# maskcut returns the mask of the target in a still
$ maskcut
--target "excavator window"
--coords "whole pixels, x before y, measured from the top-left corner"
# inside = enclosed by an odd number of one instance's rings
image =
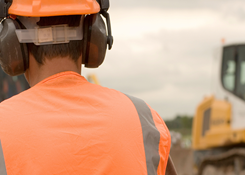
[[[25,79],[24,75],[16,76],[12,77],[7,75],[0,67],[0,102],[17,94],[29,88],[29,86],[26,80]]]
[[[239,46],[238,49],[238,73],[237,77],[238,75],[237,82],[237,95],[243,99],[245,100],[245,46]]]
[[[235,48],[231,47],[224,49],[223,53],[223,57],[222,74],[222,80],[224,88],[228,90],[229,91],[233,92],[235,91],[235,87],[236,69],[236,55]]]
[[[245,100],[245,45],[236,45],[234,46],[224,47],[223,53],[222,72],[222,83],[225,89],[229,91],[235,95]]]

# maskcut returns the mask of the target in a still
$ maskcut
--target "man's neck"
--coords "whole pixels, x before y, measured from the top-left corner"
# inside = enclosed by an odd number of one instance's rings
[[[79,58],[78,63],[75,63],[71,58],[67,57],[60,57],[49,59],[45,59],[45,60],[43,65],[39,65],[36,61],[34,57],[31,54],[29,60],[29,68],[26,72],[25,75],[28,82],[31,87],[35,85],[41,81],[55,74],[66,71],[72,71],[81,74],[81,66],[80,62],[81,58]]]

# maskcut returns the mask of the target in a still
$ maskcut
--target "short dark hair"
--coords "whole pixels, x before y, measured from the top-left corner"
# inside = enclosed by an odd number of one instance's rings
[[[56,44],[44,45],[38,46],[32,43],[28,44],[28,47],[29,51],[40,65],[43,65],[45,57],[47,59],[51,59],[55,57],[64,57],[68,56],[73,60],[76,62],[81,55],[82,53],[82,45],[83,41],[82,40],[80,41],[71,41],[68,43],[60,44]],[[67,24],[71,27],[74,27],[79,26],[81,19],[81,15],[74,15],[70,16],[65,16],[45,17],[41,17],[39,23],[38,21],[37,25],[42,26],[58,25],[63,24]]]

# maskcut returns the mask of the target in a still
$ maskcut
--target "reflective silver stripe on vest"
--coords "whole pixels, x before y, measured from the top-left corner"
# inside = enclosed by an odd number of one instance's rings
[[[146,160],[147,170],[148,175],[157,175],[157,171],[160,159],[159,151],[160,133],[156,127],[154,122],[153,119],[152,114],[150,109],[144,101],[140,99],[127,95],[133,103],[135,106],[138,113],[142,128],[143,137],[145,153]]]
[[[3,152],[1,141],[0,139],[0,175],[7,175],[7,173],[5,163]]]

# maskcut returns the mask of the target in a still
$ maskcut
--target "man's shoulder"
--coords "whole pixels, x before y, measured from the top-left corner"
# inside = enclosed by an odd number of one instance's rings
[[[0,116],[1,116],[5,114],[6,114],[11,111],[11,113],[15,113],[19,111],[19,110],[23,108],[24,105],[26,105],[26,99],[28,99],[31,95],[30,96],[30,91],[28,88],[28,90],[21,92],[21,93],[11,97],[11,98],[5,100],[0,103]]]
[[[168,131],[167,127],[165,123],[159,114],[148,104],[143,100],[139,98],[130,95],[126,95],[132,102],[134,105],[139,115],[142,115],[145,121],[147,119],[146,116],[148,116],[148,121],[149,120],[152,120],[156,126],[157,127],[161,128],[163,130],[168,132]]]

